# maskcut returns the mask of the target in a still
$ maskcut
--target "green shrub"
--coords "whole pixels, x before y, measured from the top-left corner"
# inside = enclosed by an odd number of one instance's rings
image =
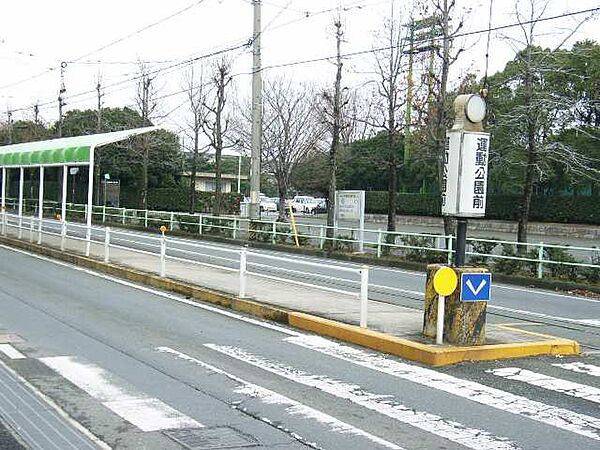
[[[148,209],[153,210],[183,212],[189,212],[189,188],[174,187],[172,188],[157,188],[149,189],[147,201]],[[221,193],[221,214],[239,214],[241,196],[236,193]],[[215,196],[214,192],[196,192],[195,205],[195,212],[204,213],[212,213],[214,208]],[[135,208],[139,207],[139,200],[137,195],[128,195],[122,195],[122,206],[130,208]]]
[[[436,237],[418,236],[406,235],[404,236],[400,236],[400,240],[403,245],[414,247],[424,247],[427,249],[415,248],[403,248],[402,251],[403,256],[410,261],[417,262],[428,262],[428,263],[444,261],[446,257],[445,253],[430,250],[432,249],[436,249]]]
[[[547,264],[544,266],[549,271],[552,277],[562,279],[567,279],[573,281],[577,281],[579,270],[577,266],[564,265],[560,264]],[[574,263],[579,262],[566,250],[561,248],[547,247],[544,250],[544,259],[569,263]]]
[[[500,258],[496,258],[494,265],[494,270],[509,275],[517,274],[515,275],[534,276],[537,272],[537,262],[508,259]],[[528,251],[516,249],[517,245],[511,244],[502,244],[501,256],[506,256],[533,259],[538,259],[537,250]]]
[[[579,196],[575,197],[557,196],[534,196],[532,199],[529,220],[534,221],[546,222],[600,224],[600,199],[596,196]],[[409,215],[440,216],[441,212],[440,194],[420,194],[398,193],[396,209],[398,214]],[[487,199],[486,218],[498,220],[518,220],[520,199],[520,195],[489,195]],[[374,214],[387,214],[388,208],[388,193],[384,191],[366,191],[366,212]]]
[[[472,252],[482,254],[491,255],[496,248],[498,244],[496,242],[476,241],[468,241]],[[489,266],[490,256],[476,255],[470,255],[469,258],[469,264],[479,266]],[[493,239],[491,238],[485,238],[488,239]]]
[[[600,283],[600,268],[587,267],[582,270],[582,275],[588,282],[593,283]],[[595,265],[600,266],[600,251],[595,251],[591,257],[591,264]]]
[[[199,220],[200,220],[198,216],[190,215],[185,215],[177,214],[176,218],[180,230],[184,232],[196,234],[199,233]]]
[[[203,220],[203,226],[202,230],[203,234],[206,234],[230,238],[234,237],[233,236],[233,220],[224,218],[205,217]]]

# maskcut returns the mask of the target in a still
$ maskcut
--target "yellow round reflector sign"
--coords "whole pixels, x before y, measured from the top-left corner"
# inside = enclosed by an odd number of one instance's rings
[[[457,276],[455,272],[452,268],[448,267],[443,267],[436,272],[433,279],[433,285],[434,289],[438,295],[444,296],[448,296],[452,294],[457,288],[458,280]]]
[[[164,225],[163,225],[160,227],[160,231],[163,233],[165,233],[167,229],[168,228]]]

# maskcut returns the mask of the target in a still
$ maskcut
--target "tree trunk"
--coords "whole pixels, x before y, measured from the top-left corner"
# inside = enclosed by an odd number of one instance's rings
[[[286,221],[286,209],[285,202],[287,194],[287,183],[283,180],[278,180],[278,194],[279,198],[278,213],[278,221],[282,221],[282,222]]]
[[[397,203],[396,198],[398,179],[396,155],[395,154],[395,139],[394,128],[391,126],[388,130],[388,150],[389,154],[388,181],[388,198],[387,231],[392,233],[396,231],[396,217]],[[395,235],[391,234],[386,234],[386,241],[390,244],[395,244]],[[395,120],[393,113],[390,116],[390,123],[394,122]]]
[[[196,183],[197,169],[197,165],[199,153],[199,129],[197,124],[195,124],[194,137],[194,146],[192,162],[190,181],[190,187],[189,210],[190,214],[194,214],[195,212]]]

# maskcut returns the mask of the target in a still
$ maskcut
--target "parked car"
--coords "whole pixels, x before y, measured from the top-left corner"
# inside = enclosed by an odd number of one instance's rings
[[[296,213],[311,214],[315,214],[318,212],[319,202],[314,197],[308,196],[295,196],[291,201],[292,211]]]
[[[277,203],[273,201],[274,200],[270,198],[265,196],[261,196],[260,199],[260,208],[261,212],[277,212],[278,208]]]

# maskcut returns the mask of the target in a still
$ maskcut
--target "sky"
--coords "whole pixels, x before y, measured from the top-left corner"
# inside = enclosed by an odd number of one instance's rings
[[[183,88],[190,66],[186,60],[233,47],[242,47],[227,53],[233,63],[234,85],[230,96],[240,103],[250,93],[252,61],[251,49],[244,47],[252,35],[252,0],[106,0],[95,2],[71,0],[18,0],[4,5],[0,23],[0,121],[7,121],[7,110],[13,110],[13,120],[33,117],[33,104],[39,102],[41,118],[48,123],[57,121],[61,62],[65,62],[66,110],[96,108],[96,83],[101,79],[103,107],[135,106],[136,88],[140,60],[156,75],[153,82],[160,98],[155,123],[179,133],[186,128],[186,103]],[[400,23],[408,23],[414,8],[411,0],[262,0],[262,59],[265,77],[284,76],[298,82],[327,86],[333,83],[336,69],[330,60],[268,68],[272,66],[334,56],[335,48],[333,21],[339,14],[344,28],[343,54],[378,48],[377,34],[394,4],[394,15]],[[563,43],[567,49],[575,41],[585,39],[600,40],[598,15],[589,20],[569,37],[576,24],[588,15],[581,15],[547,21],[539,25],[538,44],[551,49]],[[463,38],[460,42],[466,49],[452,69],[451,84],[467,72],[474,72],[480,77],[484,75],[487,32]],[[514,40],[520,36],[518,27],[490,33],[489,75],[501,69],[514,57]],[[370,53],[345,58],[343,84],[352,88],[368,85],[373,78],[374,57]],[[458,10],[464,17],[464,32],[487,30],[490,0],[458,0]],[[543,17],[600,7],[598,0],[550,0]],[[511,0],[493,0],[492,27],[515,23],[515,2]],[[202,58],[196,64],[196,74],[202,65],[209,74],[212,58]],[[520,0],[516,7],[525,8],[531,0]]]

